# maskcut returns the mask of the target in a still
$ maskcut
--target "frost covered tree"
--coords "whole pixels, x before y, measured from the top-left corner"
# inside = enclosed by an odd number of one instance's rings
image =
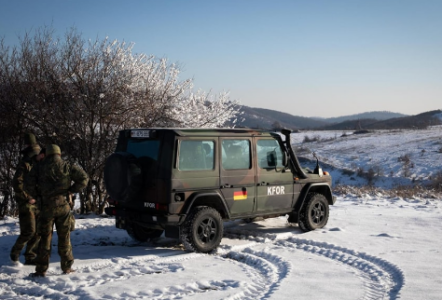
[[[143,54],[133,54],[133,45],[106,39],[86,40],[74,29],[67,31],[63,38],[55,37],[52,28],[36,29],[35,35],[26,34],[20,41],[18,46],[9,47],[0,39],[0,111],[9,113],[8,123],[1,125],[14,128],[20,125],[14,135],[19,136],[30,130],[36,134],[41,144],[54,143],[59,144],[67,157],[81,165],[92,179],[85,192],[81,194],[81,212],[94,211],[102,211],[105,195],[103,184],[103,170],[105,159],[114,149],[118,130],[126,128],[159,126],[190,127],[221,127],[226,121],[235,119],[239,111],[238,102],[230,100],[228,92],[215,95],[202,91],[194,91],[192,79],[179,80],[180,70],[178,66],[163,59]],[[12,141],[1,135],[0,148],[12,142],[17,147],[17,139]],[[8,179],[2,177],[2,184],[9,185]],[[6,162],[2,159],[2,168],[8,168]]]

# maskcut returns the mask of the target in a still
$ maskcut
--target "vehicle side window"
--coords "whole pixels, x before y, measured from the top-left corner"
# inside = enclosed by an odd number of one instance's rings
[[[250,160],[250,144],[249,140],[226,139],[222,141],[222,167],[226,170],[250,169],[251,165]]]
[[[183,171],[214,170],[214,157],[215,159],[214,151],[215,147],[213,141],[190,140],[183,140],[180,142],[179,157],[179,169]]]
[[[261,139],[257,141],[257,152],[258,166],[262,169],[273,169],[278,166],[279,168],[283,167],[283,154],[279,144],[276,139]],[[276,158],[275,156],[276,153]],[[276,166],[275,164],[276,161]]]

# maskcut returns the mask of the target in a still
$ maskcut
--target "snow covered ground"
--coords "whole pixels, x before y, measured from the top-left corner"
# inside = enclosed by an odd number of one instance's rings
[[[225,235],[216,253],[210,255],[184,252],[177,240],[162,238],[150,243],[137,243],[130,239],[126,232],[115,228],[114,219],[97,216],[77,216],[77,228],[72,235],[76,273],[62,276],[56,246],[57,239],[54,235],[50,269],[46,278],[31,279],[26,276],[35,270],[32,266],[12,265],[9,260],[9,252],[19,232],[17,219],[7,218],[0,222],[0,299],[254,299],[442,299],[442,255],[441,250],[442,230],[442,198],[404,198],[367,194],[360,196],[349,194],[339,196],[335,205],[331,207],[328,226],[320,230],[304,233],[296,226],[289,225],[283,217],[248,223],[234,221],[225,223]],[[358,167],[368,168],[376,164],[382,167],[384,175],[375,180],[375,185],[387,187],[400,183],[426,182],[442,167],[441,139],[442,127],[434,127],[423,131],[379,131],[365,135],[349,135],[341,138],[342,132],[306,132],[294,134],[295,145],[299,147],[305,136],[321,135],[320,141],[302,144],[303,148],[315,151],[324,163],[323,167],[333,173],[335,183],[361,185],[367,181],[348,171]],[[414,165],[404,178],[403,162],[397,159],[407,153]]]

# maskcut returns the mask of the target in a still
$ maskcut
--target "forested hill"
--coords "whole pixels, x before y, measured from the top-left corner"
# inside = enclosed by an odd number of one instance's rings
[[[325,126],[329,124],[328,122],[311,118],[304,117],[291,115],[291,114],[274,110],[259,108],[255,108],[246,106],[242,106],[241,110],[242,114],[237,123],[235,127],[244,127],[255,128],[270,129],[280,127],[292,129],[319,128],[317,127]]]
[[[324,118],[315,118],[319,120],[325,121],[328,123],[339,123],[351,120],[366,119],[373,119],[379,121],[395,118],[405,117],[408,116],[404,114],[385,111],[371,111],[373,112],[368,112],[351,115],[338,117]]]
[[[384,111],[370,112],[331,118],[323,118],[295,116],[285,112],[267,109],[242,106],[241,110],[242,114],[235,125],[237,127],[242,127],[268,129],[286,128],[294,130],[311,129],[337,130],[378,129],[420,128],[422,128],[432,125],[441,124],[442,114],[441,110],[437,110],[426,112],[411,116],[398,113]]]

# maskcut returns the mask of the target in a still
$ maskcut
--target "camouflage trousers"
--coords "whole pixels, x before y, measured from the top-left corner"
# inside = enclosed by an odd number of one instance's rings
[[[20,234],[11,250],[10,256],[18,259],[22,250],[26,244],[26,249],[24,255],[26,261],[30,261],[36,258],[40,237],[37,233],[37,222],[39,211],[36,205],[27,204],[24,206],[19,208],[19,214]]]
[[[61,268],[63,272],[70,269],[74,261],[70,239],[70,206],[66,203],[65,205],[54,207],[44,207],[42,208],[39,220],[39,234],[41,239],[36,260],[36,272],[41,273],[45,273],[48,269],[50,260],[53,229],[54,223],[57,232],[58,240],[58,253],[60,256],[60,260]]]

